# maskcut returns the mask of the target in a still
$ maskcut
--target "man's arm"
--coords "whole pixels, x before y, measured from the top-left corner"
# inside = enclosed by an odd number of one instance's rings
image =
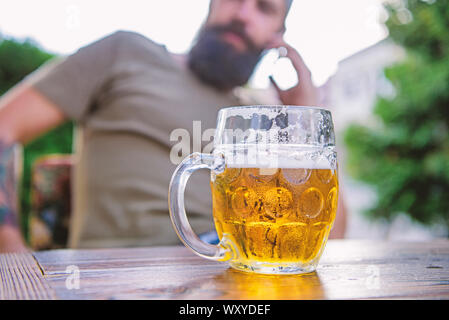
[[[67,57],[57,60],[44,66],[38,71],[12,90],[5,96],[0,98],[0,140],[4,150],[9,149],[14,143],[25,143],[32,140],[41,134],[69,119],[79,122],[83,121],[89,112],[89,108],[106,83],[114,79],[115,65],[117,57],[128,52],[129,45],[133,45],[137,35],[129,32],[116,32],[80,49],[75,53]],[[12,224],[8,224],[0,221],[0,252],[14,249],[6,249],[17,243],[20,235],[19,229]],[[9,199],[7,205],[3,204],[5,215],[9,216],[14,215],[17,220],[17,211],[11,203],[16,201]],[[0,194],[6,195],[6,191],[0,189]],[[0,167],[6,168],[6,164],[0,163]],[[15,220],[8,217],[8,221]],[[122,47],[125,51],[121,51]]]
[[[14,149],[16,144],[29,142],[38,136],[55,127],[64,121],[65,117],[58,107],[29,85],[20,85],[9,92],[4,96],[0,98],[0,253],[5,252],[11,252],[26,251],[26,246],[20,231],[18,222],[17,199],[17,183],[15,173],[15,168]]]

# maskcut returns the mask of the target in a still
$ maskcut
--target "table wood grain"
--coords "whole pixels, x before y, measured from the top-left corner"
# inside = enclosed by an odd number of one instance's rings
[[[23,253],[19,254],[0,254],[0,300],[6,300],[21,299],[32,300],[43,299],[48,300],[57,298],[54,291],[44,277],[37,263],[31,254]]]
[[[28,254],[0,254],[0,299],[7,299],[219,299],[241,300],[276,299],[288,300],[293,299],[449,299],[449,240],[441,240],[426,242],[390,242],[347,240],[329,240],[317,271],[311,274],[282,276],[251,274],[231,269],[225,264],[202,259],[183,246],[136,248],[76,250],[68,249],[36,252]],[[79,288],[67,284],[68,278],[74,275],[73,270],[79,270]]]

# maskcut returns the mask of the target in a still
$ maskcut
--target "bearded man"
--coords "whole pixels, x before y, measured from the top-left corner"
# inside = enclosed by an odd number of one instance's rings
[[[192,129],[192,121],[200,120],[202,128],[214,128],[218,110],[223,107],[243,104],[234,89],[247,83],[258,61],[269,48],[284,47],[298,75],[299,84],[287,90],[280,90],[273,81],[281,103],[291,105],[316,105],[316,90],[311,79],[311,74],[298,53],[283,40],[285,20],[292,0],[211,0],[208,15],[190,51],[184,55],[172,54],[163,46],[135,33],[120,31],[82,48],[72,55],[47,64],[28,77],[0,99],[0,172],[7,173],[0,176],[0,252],[26,250],[18,225],[13,187],[14,183],[11,160],[15,144],[27,142],[68,120],[74,120],[83,133],[79,136],[73,188],[73,210],[70,224],[69,247],[81,248],[168,245],[180,243],[169,220],[167,197],[168,183],[177,164],[170,162],[170,150],[173,145],[169,135],[177,128]],[[199,172],[192,177],[191,188],[186,190],[187,208],[191,225],[199,233],[213,230],[208,172]]]

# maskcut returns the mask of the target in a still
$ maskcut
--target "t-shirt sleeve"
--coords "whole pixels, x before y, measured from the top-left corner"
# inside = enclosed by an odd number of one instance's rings
[[[67,57],[54,59],[40,68],[32,74],[25,80],[34,88],[54,103],[72,120],[81,121],[88,115],[90,110],[95,104],[95,99],[104,89],[111,78],[116,57],[118,37],[119,39],[121,32],[117,32],[90,44],[80,49],[75,53]]]

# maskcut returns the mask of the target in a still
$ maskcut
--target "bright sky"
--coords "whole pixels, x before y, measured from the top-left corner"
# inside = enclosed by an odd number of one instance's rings
[[[0,2],[0,33],[9,36],[34,38],[44,49],[61,54],[68,54],[101,37],[120,29],[136,31],[160,43],[165,44],[170,51],[181,53],[187,50],[206,16],[208,8],[209,0],[119,0],[114,1],[108,0],[15,0]],[[335,72],[338,61],[385,38],[387,34],[384,28],[379,22],[384,15],[381,5],[381,0],[294,0],[286,25],[287,29],[285,40],[298,50],[311,70],[316,84],[321,85]],[[273,71],[281,83],[287,85],[292,82],[293,75],[286,62],[277,63],[274,70],[273,64],[277,55],[270,53],[261,63],[252,81],[254,87],[264,87],[268,85],[267,75]]]

